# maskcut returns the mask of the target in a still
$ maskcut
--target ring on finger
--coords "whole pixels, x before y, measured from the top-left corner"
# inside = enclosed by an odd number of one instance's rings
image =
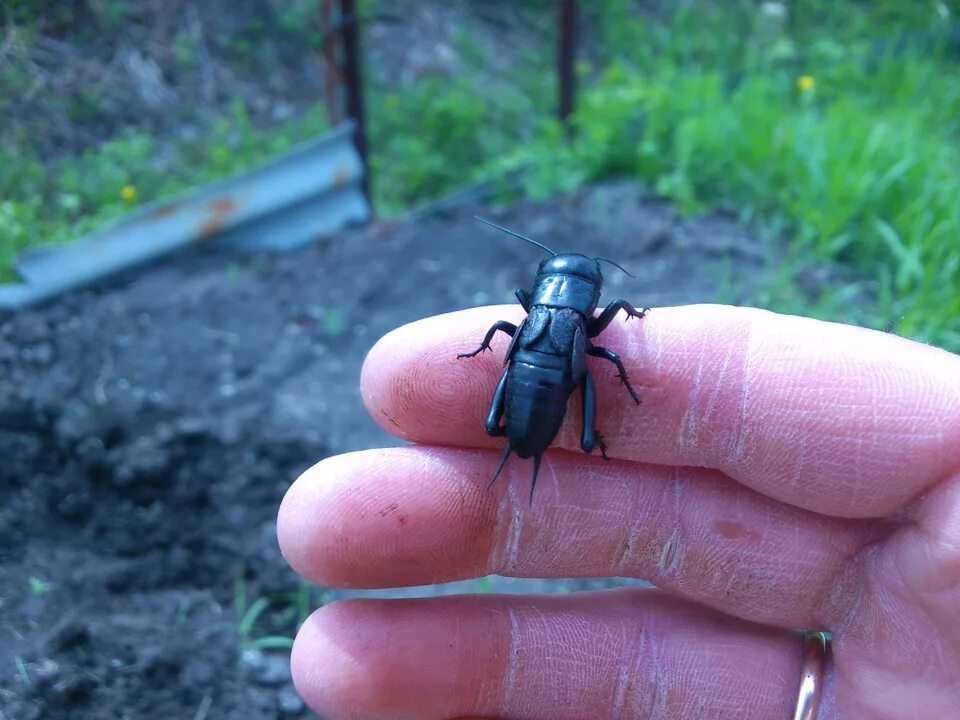
[[[828,643],[827,636],[821,632],[813,632],[806,635],[804,646],[804,656],[801,671],[801,677],[796,708],[792,720],[816,720],[822,695],[827,654]]]

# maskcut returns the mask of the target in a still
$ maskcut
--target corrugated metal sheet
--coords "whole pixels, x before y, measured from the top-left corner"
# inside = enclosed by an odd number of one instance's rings
[[[353,123],[347,123],[259,167],[232,178],[191,191],[170,200],[148,204],[70,244],[27,247],[17,258],[14,266],[24,283],[0,285],[0,308],[15,309],[24,307],[194,244],[212,242],[246,248],[285,249],[295,247],[354,223],[366,222],[372,213],[360,186],[365,171],[352,140]]]

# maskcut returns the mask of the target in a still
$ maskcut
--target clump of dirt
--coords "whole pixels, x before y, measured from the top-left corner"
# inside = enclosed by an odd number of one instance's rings
[[[539,258],[535,249],[473,220],[478,212],[560,249],[580,249],[617,259],[639,278],[610,272],[605,293],[652,306],[717,299],[745,303],[764,286],[773,253],[729,217],[718,214],[682,221],[669,206],[631,183],[612,183],[499,211],[467,206],[419,219],[376,223],[283,255],[239,254],[223,250],[183,256],[102,287],[69,295],[41,308],[0,319],[0,561],[0,710],[10,718],[197,717],[289,718],[308,714],[293,692],[283,653],[245,650],[238,614],[256,598],[297,588],[297,579],[281,559],[275,537],[275,515],[283,493],[302,470],[329,454],[397,443],[365,414],[357,382],[364,355],[377,338],[403,322],[479,304],[513,302],[513,289],[528,286]],[[296,618],[288,615],[272,632],[292,634]],[[247,600],[238,609],[238,587]]]

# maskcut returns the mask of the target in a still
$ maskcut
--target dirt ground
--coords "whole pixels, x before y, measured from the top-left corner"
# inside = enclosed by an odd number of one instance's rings
[[[398,443],[366,415],[357,388],[362,359],[379,336],[410,320],[476,305],[513,301],[513,289],[528,286],[540,257],[536,249],[473,221],[475,211],[554,246],[613,257],[639,276],[634,281],[611,268],[603,297],[621,296],[650,307],[717,300],[746,304],[767,284],[777,253],[722,213],[680,221],[670,206],[629,183],[610,183],[544,201],[524,201],[503,210],[466,206],[413,220],[379,222],[283,255],[239,254],[218,250],[182,256],[100,287],[65,296],[42,308],[0,318],[0,675],[0,717],[22,720],[65,718],[309,718],[290,682],[285,650],[249,650],[257,634],[293,635],[295,615],[272,613],[273,626],[242,630],[237,614],[259,597],[298,589],[298,581],[278,554],[274,517],[283,494],[302,469],[331,454]],[[598,582],[487,579],[443,587],[400,590],[392,595],[463,591],[580,589]],[[310,589],[311,605],[352,594],[334,589]]]

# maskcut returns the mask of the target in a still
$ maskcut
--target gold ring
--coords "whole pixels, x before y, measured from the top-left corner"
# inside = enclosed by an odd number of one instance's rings
[[[800,684],[796,709],[793,716],[793,720],[816,720],[823,689],[827,650],[827,636],[822,632],[807,633],[804,648],[804,654]]]

